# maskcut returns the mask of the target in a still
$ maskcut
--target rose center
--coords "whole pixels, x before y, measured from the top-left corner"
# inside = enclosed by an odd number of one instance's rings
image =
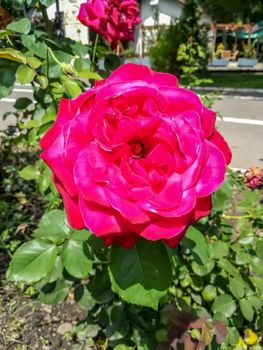
[[[146,154],[145,146],[143,142],[144,141],[138,140],[132,140],[134,141],[129,141],[129,143],[128,143],[131,149],[132,157],[136,159],[145,158]]]

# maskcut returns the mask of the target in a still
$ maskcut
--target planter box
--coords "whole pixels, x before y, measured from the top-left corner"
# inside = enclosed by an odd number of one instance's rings
[[[239,58],[238,61],[238,67],[253,67],[259,62],[257,61],[259,60],[255,59]]]
[[[230,61],[229,59],[212,59],[212,60],[210,65],[216,67],[224,67],[228,65]]]

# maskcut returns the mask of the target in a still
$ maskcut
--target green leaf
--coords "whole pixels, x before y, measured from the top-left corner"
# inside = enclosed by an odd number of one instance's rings
[[[67,79],[62,79],[64,80],[63,82],[66,92],[69,96],[69,97],[74,98],[78,96],[82,93],[82,91],[80,87],[77,82],[70,79],[71,78],[65,78]]]
[[[229,249],[227,243],[220,241],[214,241],[216,242],[211,242],[209,245],[209,249],[211,257],[211,258],[220,259],[223,257],[228,255],[229,253]]]
[[[216,312],[213,316],[213,320],[215,321],[219,321],[223,323],[224,325],[228,325],[229,321],[228,323],[228,318],[223,314],[219,312]]]
[[[13,34],[13,31],[4,30],[0,30],[0,40],[5,37]]]
[[[259,298],[254,295],[251,295],[246,298],[254,308],[254,309],[258,311],[258,310],[262,309],[263,305],[263,301]]]
[[[36,36],[34,35],[22,35],[21,38],[22,44],[31,52],[37,56],[41,58],[46,59],[47,53],[47,45],[41,42],[36,42]]]
[[[215,286],[211,285],[207,285],[207,287],[206,285],[202,292],[202,296],[205,301],[209,302],[215,299],[217,295],[217,291]]]
[[[96,301],[95,300],[92,296],[91,292],[87,289],[87,286],[81,285],[79,285],[74,291],[74,296],[75,300],[79,307],[83,309],[90,310],[96,305]]]
[[[64,243],[62,251],[62,258],[64,266],[68,273],[72,276],[78,278],[83,278],[87,277],[92,268],[92,261],[88,246],[86,242],[77,241],[73,239]]]
[[[12,259],[10,264],[9,279],[16,281],[23,281],[29,283],[36,282],[48,275],[53,268],[58,251],[56,246],[50,242],[43,240],[39,239],[35,239],[25,243],[17,249]]]
[[[85,78],[95,80],[101,80],[102,78],[98,73],[90,71],[91,70],[84,69],[86,70],[79,70],[78,72],[78,76],[81,78]]]
[[[27,62],[28,64],[31,68],[36,69],[40,67],[42,63],[38,58],[34,57],[27,57]]]
[[[227,203],[227,199],[230,197],[231,193],[231,189],[227,183],[224,183],[213,195],[213,211],[218,212],[222,212],[225,207]]]
[[[36,79],[39,84],[41,88],[42,89],[46,89],[48,86],[48,80],[46,76],[42,75],[38,75],[36,78]]]
[[[241,299],[239,302],[241,311],[245,319],[249,321],[250,323],[253,319],[254,315],[254,311],[253,307],[249,301],[245,299]]]
[[[206,265],[205,264],[209,263],[208,247],[207,244],[206,240],[202,233],[195,228],[191,226],[187,231],[185,236],[181,243],[181,245],[189,249],[193,254],[197,263]]]
[[[250,254],[240,251],[239,250],[236,254],[236,261],[237,265],[242,265],[246,264],[250,262],[251,258]]]
[[[78,58],[76,60],[75,58],[74,65],[75,69],[78,71],[86,70],[90,70],[91,62],[90,60],[85,58],[86,59]]]
[[[46,283],[50,283],[54,282],[62,277],[63,266],[61,257],[59,254],[56,258],[55,263],[52,270],[50,272],[44,279],[45,279]],[[42,283],[42,280],[41,281]]]
[[[104,64],[105,70],[109,71],[113,71],[114,70],[124,63],[123,60],[124,59],[119,58],[121,57],[114,54],[107,54],[105,55]]]
[[[72,234],[72,239],[78,241],[86,241],[92,236],[91,232],[86,229],[82,229],[84,230],[74,230]]]
[[[229,286],[230,290],[233,295],[234,296],[238,299],[242,298],[244,295],[245,290],[244,288],[244,284],[242,283],[238,280],[234,278],[230,278],[229,281]]]
[[[73,43],[75,44],[71,44],[71,46],[73,53],[77,55],[81,58],[86,59],[87,61],[91,61],[89,59],[85,58],[88,52],[89,48],[87,45],[84,45],[78,42]]]
[[[223,258],[222,259],[218,261],[218,263],[219,267],[220,267],[227,272],[232,276],[234,277],[242,283],[243,281],[243,279],[238,270],[227,260]]]
[[[215,265],[214,261],[212,259],[210,262],[205,265],[200,265],[193,261],[192,266],[193,272],[198,276],[204,276],[208,274],[214,269]]]
[[[227,329],[228,333],[227,334],[226,343],[227,343],[233,346],[236,345],[240,336],[237,329],[233,327],[228,327]]]
[[[110,321],[106,328],[106,337],[111,341],[117,341],[124,338],[127,334],[129,329],[129,325],[125,322],[127,317],[126,314],[125,309],[123,304],[114,304],[110,309]]]
[[[28,165],[25,167],[20,171],[19,172],[19,176],[26,180],[36,180],[41,174],[39,170],[36,166],[30,165]]]
[[[39,177],[37,181],[37,183],[38,189],[40,193],[44,193],[49,187],[52,183],[51,176],[49,175],[41,174],[43,175]]]
[[[8,96],[11,94],[14,87],[14,84],[16,80],[15,74],[17,69],[17,63],[11,61],[11,62],[6,59],[1,59],[0,57],[0,99],[4,97]]]
[[[249,277],[255,287],[263,292],[263,279],[259,277],[255,276],[250,276],[252,277]]]
[[[170,285],[172,276],[171,263],[167,251],[161,242],[151,242],[141,239],[132,249],[126,249],[116,245],[112,246],[109,267],[109,272],[112,288],[122,298],[130,303],[150,307],[157,311],[159,299],[163,296]]]
[[[42,288],[42,290],[39,295],[39,298],[42,303],[53,305],[57,304],[63,301],[64,301],[68,294],[69,290],[69,288],[65,280],[61,279],[54,283],[54,287],[50,290],[52,291],[45,292],[45,287]]]
[[[124,344],[119,344],[113,348],[115,349],[113,350],[133,350],[134,348],[135,347],[131,347]]]
[[[255,255],[251,260],[250,262],[253,272],[258,275],[263,275],[263,267],[262,260],[258,258]]]
[[[56,1],[54,0],[39,0],[41,4],[47,7],[48,7],[54,3]]]
[[[26,56],[23,55],[20,51],[10,48],[6,48],[4,49],[0,49],[0,58],[2,58],[17,62],[21,63],[26,64],[27,60]]]
[[[57,243],[63,240],[69,236],[70,229],[67,224],[66,221],[65,214],[63,210],[56,209],[51,211],[44,214],[41,219],[38,227],[34,232],[34,236],[37,237],[43,237],[47,238],[52,241],[52,242]]]
[[[36,74],[35,70],[26,65],[22,65],[17,69],[16,76],[16,77],[20,84],[27,84],[32,82]]]
[[[28,98],[24,97],[22,97],[17,99],[14,105],[14,109],[15,108],[19,110],[23,110],[27,108],[32,102],[32,100]]]
[[[256,244],[256,254],[258,258],[263,258],[263,239],[257,239]]]
[[[230,317],[236,310],[236,305],[232,297],[228,294],[223,294],[225,295],[221,295],[216,298],[212,307],[212,309],[214,312],[215,313],[220,313],[224,315],[226,317]]]
[[[19,20],[8,24],[6,28],[9,30],[23,34],[27,34],[29,33],[31,28],[31,24],[30,20],[26,18],[23,18]]]
[[[34,287],[39,288],[39,285],[41,289],[46,284],[55,282],[57,280],[62,278],[63,267],[62,260],[60,255],[59,254],[56,258],[54,265],[52,269],[48,275],[39,281],[35,284],[34,283]]]
[[[97,303],[101,303],[102,304],[107,303],[114,298],[114,294],[111,289],[111,286],[106,267],[101,270],[96,270],[96,274],[95,275],[90,282],[89,285],[93,298],[95,299]]]

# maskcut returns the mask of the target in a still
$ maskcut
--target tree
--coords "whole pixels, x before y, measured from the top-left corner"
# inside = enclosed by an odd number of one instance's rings
[[[244,23],[247,22],[256,22],[262,20],[263,16],[263,4],[261,0],[252,0],[248,1],[240,0],[220,0],[222,1],[214,0],[198,0],[200,5],[208,15],[210,15],[214,21],[223,23],[240,21]]]
[[[206,25],[201,22],[202,14],[197,0],[187,0],[182,12],[182,14],[179,21],[174,23],[167,28],[162,30],[155,46],[150,49],[150,56],[154,67],[159,70],[164,70],[179,75],[182,71],[181,66],[188,65],[188,59],[182,59],[181,53],[178,61],[178,55],[179,49],[182,44],[189,44],[193,47],[197,48],[194,55],[191,59],[195,61],[199,68],[205,68],[208,60],[207,35]],[[205,54],[200,56],[200,49]]]

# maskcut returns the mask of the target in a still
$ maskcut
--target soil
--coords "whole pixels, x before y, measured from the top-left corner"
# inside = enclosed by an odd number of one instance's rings
[[[73,302],[73,298],[68,298],[64,303],[54,306],[45,305],[40,303],[36,298],[26,295],[26,287],[23,285],[16,285],[6,282],[4,278],[4,273],[7,264],[8,258],[4,253],[0,251],[0,350],[71,350],[76,349],[78,350],[87,349],[76,337],[75,326],[86,317],[86,311],[80,309]]]

